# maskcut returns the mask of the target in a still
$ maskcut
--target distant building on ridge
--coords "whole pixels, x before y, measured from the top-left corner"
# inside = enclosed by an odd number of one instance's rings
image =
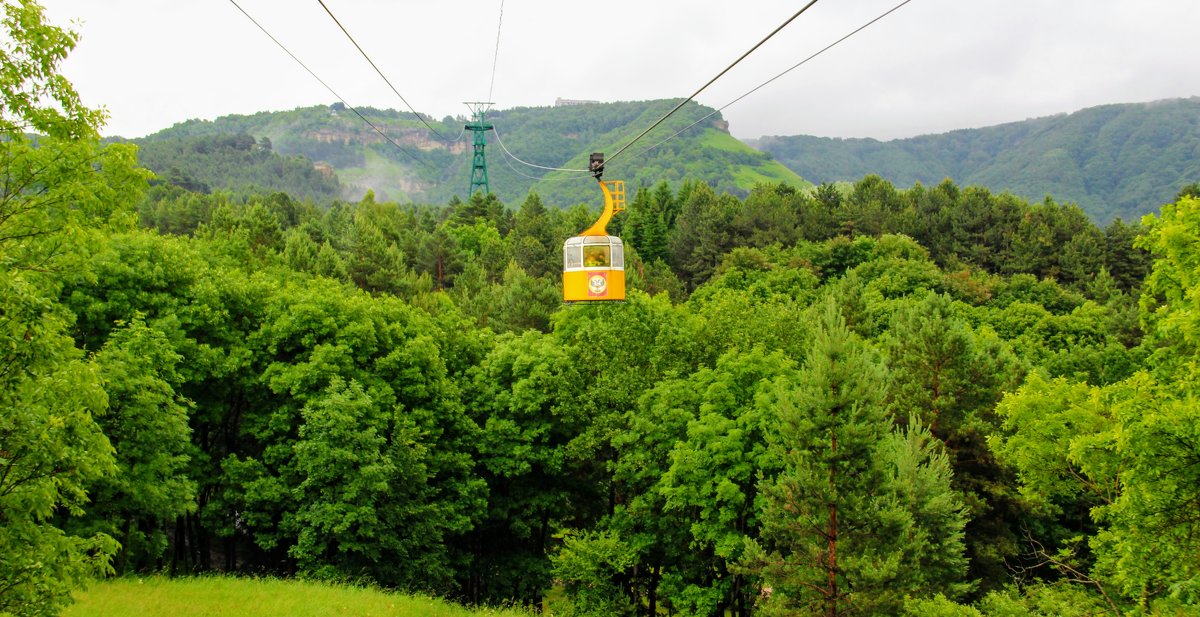
[[[565,99],[557,96],[554,105],[555,107],[576,105],[599,104],[601,101],[591,100],[585,100]]]

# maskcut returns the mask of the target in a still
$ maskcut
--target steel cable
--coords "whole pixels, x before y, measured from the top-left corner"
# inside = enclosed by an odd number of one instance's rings
[[[418,163],[431,170],[438,171],[434,167],[423,161],[396,142],[336,92],[323,80],[246,11],[234,0],[229,1],[277,45],[349,109],[383,138]]]
[[[376,72],[416,117],[432,132],[444,141],[449,139],[438,131],[427,122],[399,92],[358,43],[332,12],[323,0],[318,0],[318,2],[324,10]]]

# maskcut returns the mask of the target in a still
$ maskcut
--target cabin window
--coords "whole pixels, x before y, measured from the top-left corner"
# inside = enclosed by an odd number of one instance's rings
[[[611,265],[613,268],[624,269],[623,246],[615,243],[612,247],[612,252]]]
[[[583,249],[583,263],[584,267],[610,267],[611,263],[610,256],[610,248],[607,246],[594,246],[585,246]]]
[[[582,268],[582,253],[579,245],[569,245],[564,247],[564,264],[566,268]]]

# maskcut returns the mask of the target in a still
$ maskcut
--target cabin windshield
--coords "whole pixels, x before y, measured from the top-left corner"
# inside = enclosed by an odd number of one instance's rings
[[[583,250],[583,263],[584,267],[610,267],[611,263],[610,254],[610,247],[605,245],[584,246]]]

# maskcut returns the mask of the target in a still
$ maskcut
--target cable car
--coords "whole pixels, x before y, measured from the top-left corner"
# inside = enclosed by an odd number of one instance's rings
[[[605,181],[601,179],[604,163],[603,153],[592,153],[589,168],[600,184],[604,197],[604,209],[595,223],[579,235],[568,238],[564,243],[563,288],[563,302],[625,301],[624,247],[620,238],[608,234],[606,227],[612,216],[625,210],[625,189],[623,181]]]

